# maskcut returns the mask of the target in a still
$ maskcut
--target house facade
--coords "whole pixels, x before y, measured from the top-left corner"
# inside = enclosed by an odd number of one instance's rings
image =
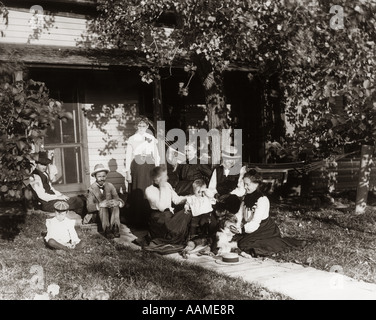
[[[43,142],[43,148],[51,153],[57,172],[54,183],[56,188],[68,194],[80,194],[85,192],[93,179],[90,174],[96,164],[101,163],[108,165],[110,169],[109,180],[115,184],[119,191],[128,189],[125,183],[125,152],[128,137],[135,132],[135,118],[139,115],[145,115],[155,123],[159,120],[165,120],[166,130],[177,128],[185,130],[202,126],[205,122],[205,102],[203,89],[196,76],[191,80],[189,96],[178,95],[179,82],[187,82],[187,74],[183,71],[183,66],[161,71],[161,82],[148,84],[141,81],[140,72],[148,66],[148,60],[132,51],[83,49],[76,44],[85,39],[88,20],[96,13],[95,0],[41,0],[35,6],[35,1],[25,0],[2,1],[9,11],[8,23],[0,22],[0,61],[18,61],[27,67],[23,74],[24,78],[45,82],[51,97],[63,102],[64,108],[72,113],[72,119],[65,122],[57,119],[54,130],[50,130]],[[264,122],[264,111],[262,105],[262,96],[257,85],[251,85],[247,76],[251,70],[239,70],[235,68],[225,76],[226,98],[233,121],[233,128],[242,129],[243,153],[243,162],[259,162],[263,160]],[[164,141],[160,141],[160,152],[165,152]]]

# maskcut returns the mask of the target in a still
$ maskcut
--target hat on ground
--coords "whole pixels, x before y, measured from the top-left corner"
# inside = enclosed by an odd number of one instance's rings
[[[42,151],[38,153],[38,157],[37,158],[36,163],[39,163],[43,165],[47,165],[51,163],[52,161],[52,160],[48,158],[47,152],[42,152]]]
[[[69,204],[65,201],[58,201],[54,204],[54,208],[58,211],[67,211],[69,208]]]
[[[95,164],[94,170],[91,174],[92,177],[94,177],[96,173],[103,171],[105,171],[107,174],[110,170],[107,168],[102,164],[97,164],[96,166]]]
[[[238,149],[236,147],[232,146],[225,146],[222,150],[222,158],[227,159],[240,159],[242,155],[238,154]]]
[[[227,266],[243,264],[260,264],[260,262],[257,262],[253,259],[249,259],[241,257],[239,257],[239,255],[235,253],[228,253],[218,257],[215,257],[215,262],[220,265]]]

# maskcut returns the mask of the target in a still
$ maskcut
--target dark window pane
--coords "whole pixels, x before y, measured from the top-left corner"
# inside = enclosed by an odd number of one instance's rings
[[[76,143],[75,139],[76,127],[74,121],[78,120],[77,119],[77,110],[75,109],[76,105],[77,104],[73,104],[65,103],[67,104],[63,104],[63,108],[67,111],[71,113],[73,118],[71,119],[67,119],[64,121],[62,121],[63,137],[63,143]]]
[[[61,143],[61,137],[60,120],[56,120],[54,124],[54,129],[51,128],[51,127],[47,130],[47,134],[45,138],[45,144],[48,144]]]
[[[80,179],[78,177],[77,164],[80,160],[79,156],[80,156],[78,152],[77,153],[78,148],[72,147],[74,148],[64,148],[64,159],[65,175],[66,179],[65,183],[78,183]]]

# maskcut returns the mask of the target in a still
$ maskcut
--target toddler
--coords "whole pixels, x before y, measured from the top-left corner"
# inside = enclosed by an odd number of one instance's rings
[[[184,208],[186,213],[190,212],[192,214],[192,218],[190,228],[190,237],[191,239],[198,235],[200,229],[201,233],[207,234],[208,230],[211,220],[211,214],[213,210],[212,204],[215,204],[214,194],[211,190],[207,189],[206,183],[202,179],[198,179],[194,181],[192,186],[194,194],[187,196],[187,200]]]

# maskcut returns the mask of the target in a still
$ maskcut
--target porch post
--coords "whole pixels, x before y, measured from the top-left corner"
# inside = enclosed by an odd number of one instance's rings
[[[359,171],[358,183],[357,190],[356,203],[355,214],[359,215],[364,213],[366,208],[369,189],[369,185],[371,172],[371,167],[372,157],[374,149],[374,146],[366,145],[362,145],[361,150],[361,155]]]
[[[158,149],[160,157],[160,161],[161,165],[166,163],[165,158],[166,153],[165,146],[165,132],[158,132],[158,130],[157,121],[161,121],[164,119],[163,114],[162,92],[160,76],[157,76],[153,82],[153,117],[154,127],[156,130],[155,134],[157,139],[158,139]]]

